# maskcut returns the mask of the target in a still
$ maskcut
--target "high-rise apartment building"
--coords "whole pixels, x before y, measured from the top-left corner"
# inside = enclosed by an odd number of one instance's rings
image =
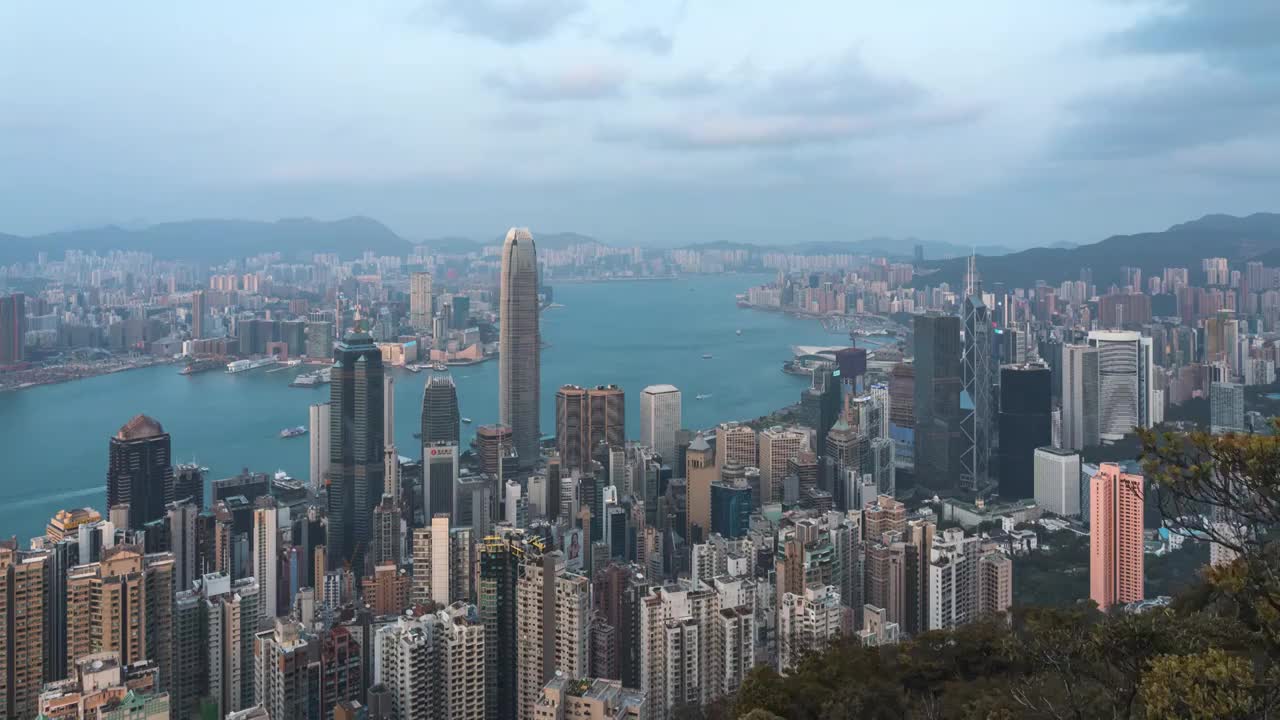
[[[539,327],[538,272],[535,242],[527,229],[513,227],[505,238],[501,260],[499,319],[499,422],[511,428],[514,447],[521,467],[533,467],[539,459],[540,365],[541,337]]]
[[[591,620],[590,584],[587,578],[564,570],[564,556],[558,552],[551,552],[525,562],[522,575],[516,583],[517,685],[517,718],[529,718],[545,684],[559,673],[567,677],[577,678],[589,676],[589,628]]]
[[[434,442],[447,442],[458,444],[460,437],[460,414],[456,386],[451,375],[446,371],[434,370],[424,386],[420,431],[423,444]]]
[[[799,660],[807,653],[820,651],[830,642],[845,632],[844,620],[845,610],[841,603],[838,589],[830,585],[815,584],[806,586],[801,594],[787,592],[780,595],[778,615],[778,672],[785,673],[797,665]]]
[[[1238,383],[1226,382],[1212,382],[1210,388],[1210,397],[1211,433],[1216,434],[1222,434],[1231,432],[1241,433],[1246,431],[1244,419],[1244,386]]]
[[[1061,394],[1062,409],[1061,418],[1061,445],[1066,448],[1080,450],[1099,444],[1099,418],[1100,402],[1099,389],[1098,348],[1086,345],[1064,345],[1062,349]]]
[[[309,476],[311,488],[317,493],[323,488],[326,477],[330,469],[330,403],[316,403],[309,406]]]
[[[431,329],[433,312],[432,299],[433,281],[431,274],[427,272],[414,272],[410,277],[410,306],[409,319],[410,325],[416,329],[423,330]]]
[[[928,489],[947,490],[957,488],[960,479],[963,445],[960,400],[962,387],[960,325],[960,317],[930,313],[914,317],[914,399],[915,421],[914,448],[915,476],[919,485]]]
[[[760,432],[758,441],[761,496],[761,502],[781,502],[783,495],[783,482],[786,475],[788,462],[804,451],[809,450],[808,434],[803,429],[774,426]]]
[[[651,385],[642,390],[640,398],[641,428],[641,443],[655,450],[668,466],[675,462],[676,433],[680,430],[682,419],[682,398],[680,390],[671,385]]]
[[[137,415],[127,423],[109,440],[109,464],[107,476],[107,508],[128,505],[129,529],[140,530],[148,523],[165,517],[165,504],[173,501],[173,470],[171,464],[170,437],[158,422],[145,415]]]
[[[0,296],[0,366],[21,363],[25,358],[25,340],[26,326],[25,295],[21,293]]]
[[[367,333],[355,331],[346,336],[335,350],[331,374],[330,399],[330,470],[326,480],[328,528],[326,538],[328,561],[333,570],[348,564],[356,574],[363,572],[364,558],[370,544],[372,511],[384,492],[384,373],[381,353]]]
[[[256,633],[254,645],[254,673],[255,703],[266,711],[271,719],[306,720],[315,716],[320,693],[319,663],[311,659],[318,655],[298,622],[276,618],[273,629]]]
[[[1007,365],[1000,368],[999,435],[1000,439],[999,496],[1007,501],[1029,498],[1034,495],[1034,457],[1036,448],[1050,445],[1052,437],[1051,414],[1051,370],[1041,365]]]
[[[485,686],[485,718],[497,720],[515,720],[521,717],[518,713],[517,675],[519,666],[517,655],[518,635],[518,613],[517,588],[526,559],[539,556],[544,548],[540,539],[526,538],[521,532],[509,532],[499,537],[488,537],[478,544],[479,566],[478,584],[476,594],[480,616],[485,629],[485,676],[491,679]]]
[[[69,666],[79,658],[94,652],[118,652],[122,662],[128,664],[149,660],[156,662],[163,682],[172,677],[172,619],[174,599],[173,555],[169,553],[143,555],[139,546],[118,545],[103,551],[101,561],[74,567],[67,574],[67,645],[65,651]]]
[[[192,293],[190,324],[192,339],[200,339],[204,337],[204,328],[205,316],[208,311],[206,304],[206,298],[204,290],[197,290]]]
[[[45,667],[44,657],[46,641],[44,627],[47,591],[46,586],[46,554],[20,550],[12,543],[0,542],[0,718],[27,718],[36,716]],[[64,648],[50,648],[50,653],[62,653]]]
[[[1066,517],[1075,517],[1080,515],[1081,464],[1079,453],[1072,449],[1046,447],[1036,448],[1034,455],[1034,498],[1037,504],[1049,512]]]
[[[1104,611],[1117,604],[1125,604],[1144,599],[1143,512],[1144,478],[1140,475],[1125,473],[1115,463],[1102,463],[1090,482],[1090,597]]]
[[[637,720],[647,716],[644,696],[625,688],[619,681],[594,678],[577,678],[555,677],[545,685],[533,711],[532,720]]]
[[[391,702],[391,717],[427,720],[481,720],[485,719],[486,667],[485,629],[475,606],[456,603],[434,613],[419,614],[415,611],[401,616],[395,623],[379,628],[375,640],[375,660],[374,681],[388,692]]]
[[[431,603],[447,604],[451,599],[451,559],[453,544],[450,529],[450,517],[446,514],[433,515],[429,527],[416,528],[413,533],[413,579],[411,595],[411,603],[425,605]],[[463,556],[461,564],[465,566],[468,574],[471,563],[469,558]]]
[[[264,496],[256,499],[253,514],[253,569],[262,593],[258,606],[259,616],[265,618],[273,618],[280,614],[277,605],[279,590],[279,540],[278,513],[275,500],[270,496]]]
[[[234,581],[226,573],[209,573],[200,578],[190,590],[177,593],[174,599],[173,632],[174,673],[169,684],[175,714],[181,717],[198,717],[200,704],[206,697],[216,706],[218,717],[252,706],[255,698],[254,642],[260,616],[257,606],[260,595],[257,579],[250,577]]]

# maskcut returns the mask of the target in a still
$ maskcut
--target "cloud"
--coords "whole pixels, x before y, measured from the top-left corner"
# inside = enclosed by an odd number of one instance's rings
[[[586,8],[585,0],[439,0],[426,6],[418,13],[419,19],[425,20],[430,17],[441,17],[457,31],[481,37],[506,45],[516,45],[536,41],[552,35],[562,24]]]
[[[1243,177],[1258,176],[1258,162],[1241,148],[1259,148],[1275,137],[1280,123],[1280,5],[1273,0],[1190,0],[1143,18],[1130,27],[1106,37],[1103,46],[1127,59],[1142,59],[1156,63],[1159,69],[1153,78],[1077,98],[1066,107],[1072,119],[1060,130],[1055,149],[1062,159],[1084,161],[1151,162],[1161,168],[1174,168],[1200,174]]]
[[[671,149],[711,149],[800,146],[841,142],[908,130],[918,130],[971,122],[984,112],[978,103],[954,104],[941,101],[926,89],[903,78],[879,74],[869,69],[856,54],[846,53],[831,63],[809,63],[781,71],[749,85],[737,94],[736,100],[714,114],[689,114],[636,125],[607,125],[596,133],[600,141],[636,143]],[[730,92],[727,86],[697,72],[659,86],[658,93],[672,98]]]
[[[665,33],[655,27],[642,27],[626,31],[614,37],[614,43],[618,46],[646,51],[656,55],[670,55],[674,45],[674,39],[671,34]]]
[[[486,79],[488,85],[514,99],[530,102],[586,101],[605,99],[621,95],[626,81],[626,73],[615,67],[591,64],[573,66],[550,74],[536,74],[523,71],[490,74]]]
[[[708,96],[718,92],[725,86],[722,82],[714,78],[708,73],[700,71],[692,71],[682,75],[654,84],[654,91],[660,96],[670,98],[687,98]]]

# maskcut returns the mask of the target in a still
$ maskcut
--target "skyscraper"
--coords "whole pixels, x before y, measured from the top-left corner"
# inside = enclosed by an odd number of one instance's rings
[[[715,453],[703,436],[699,435],[690,445],[686,453],[685,475],[688,487],[685,535],[687,543],[703,542],[710,533],[711,513],[711,484],[719,479],[719,472],[715,464]]]
[[[737,422],[726,422],[718,425],[715,431],[716,443],[716,467],[721,468],[727,465],[736,465],[742,467],[757,466],[757,441],[755,431],[750,427]]]
[[[999,494],[1005,501],[1029,498],[1034,495],[1034,455],[1037,448],[1051,444],[1051,373],[1048,367],[1035,365],[1007,365],[1000,368],[1001,380],[999,424],[1000,441]]]
[[[914,363],[915,371],[914,394],[915,421],[914,448],[915,473],[918,484],[925,488],[937,490],[953,489],[957,486],[961,471],[962,436],[960,424],[960,398],[962,387],[960,334],[960,317],[929,313],[914,318]]]
[[[587,441],[588,431],[588,409],[587,392],[584,388],[574,385],[564,385],[557,390],[555,398],[556,416],[556,447],[563,468],[570,471],[583,469],[589,461],[591,448]]]
[[[460,417],[456,385],[448,371],[433,371],[425,384],[423,394],[420,432],[423,443],[436,442],[446,442],[458,444],[460,436]]]
[[[49,594],[46,590],[46,556],[41,553],[23,551],[4,541],[0,546],[0,718],[28,718],[37,715],[37,703],[42,687],[44,664],[44,648],[47,641],[44,635],[45,599]],[[50,655],[65,653],[65,648],[50,648]]]
[[[202,290],[196,290],[192,294],[190,325],[192,338],[197,339],[203,338],[205,313],[207,313],[205,292]]]
[[[1144,478],[1140,475],[1124,473],[1116,463],[1102,463],[1090,482],[1090,596],[1103,611],[1108,610],[1114,605],[1138,601],[1144,598],[1143,510]]]
[[[625,443],[625,393],[618,385],[601,385],[587,390],[588,408],[588,441],[587,448],[589,453],[594,453],[598,444],[603,443],[610,447],[621,448]]]
[[[512,228],[507,234],[502,251],[500,284],[499,333],[499,422],[511,428],[513,443],[521,467],[533,467],[539,459],[540,365],[540,335],[536,247],[530,231],[522,228]]]
[[[1034,459],[1034,496],[1036,503],[1047,511],[1063,516],[1080,516],[1080,487],[1081,481],[1080,454],[1074,450],[1049,447],[1042,447],[1035,450]]]
[[[681,392],[673,385],[653,385],[642,389],[640,400],[641,426],[641,442],[655,450],[666,464],[671,465],[675,460],[675,438],[682,421]]]
[[[109,465],[107,479],[107,507],[127,505],[130,529],[140,529],[148,523],[165,517],[165,505],[173,500],[173,471],[171,466],[170,437],[157,421],[145,415],[137,415],[124,425],[109,441]]]
[[[1210,388],[1211,433],[1218,434],[1231,432],[1240,433],[1245,431],[1244,412],[1244,385],[1228,382],[1212,382]]]
[[[325,479],[330,469],[330,405],[326,403],[316,403],[309,406],[309,455],[310,459],[309,470],[311,488],[318,493],[324,486]]]
[[[1062,386],[1061,391],[1062,413],[1062,447],[1079,450],[1099,444],[1099,388],[1098,349],[1087,345],[1063,345],[1062,350]]]
[[[271,618],[280,614],[277,609],[279,569],[278,551],[279,541],[278,517],[275,500],[268,495],[256,499],[253,517],[254,529],[253,560],[254,574],[262,590],[262,602],[258,604],[259,617]]]
[[[962,350],[963,391],[967,400],[964,406],[961,422],[964,444],[961,454],[962,484],[969,491],[986,487],[990,479],[990,452],[993,438],[991,432],[996,413],[992,401],[992,390],[996,379],[991,357],[991,322],[987,308],[981,297],[971,256],[966,295],[963,306],[964,343]]]
[[[1099,435],[1102,440],[1120,440],[1136,426],[1146,426],[1142,423],[1149,413],[1149,399],[1146,395],[1150,381],[1147,364],[1143,360],[1142,337],[1138,332],[1122,331],[1091,331],[1088,336],[1089,343],[1098,349],[1099,387]]]
[[[781,502],[783,495],[783,482],[786,474],[788,461],[798,456],[801,451],[809,450],[808,435],[801,429],[776,426],[761,431],[758,441],[761,503]]]
[[[25,298],[24,293],[15,293],[7,296],[0,296],[0,365],[16,364],[24,361],[25,333],[26,329]]]
[[[347,562],[357,574],[363,572],[363,560],[371,538],[371,513],[384,492],[384,402],[383,369],[381,353],[367,333],[358,330],[349,333],[337,347],[331,373],[330,400],[330,468],[326,483],[326,497],[329,525],[326,537],[327,554],[331,569],[339,569]]]
[[[557,674],[576,679],[589,675],[589,627],[591,619],[590,584],[586,577],[565,570],[563,553],[551,552],[528,560],[516,585],[517,688],[518,718],[530,718],[543,686]]]
[[[433,283],[431,274],[427,272],[414,272],[410,279],[410,325],[416,329],[426,330],[430,329],[433,312],[432,303],[432,287]]]

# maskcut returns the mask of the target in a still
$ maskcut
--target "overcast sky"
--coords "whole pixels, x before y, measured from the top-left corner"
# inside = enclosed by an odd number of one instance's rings
[[[411,239],[444,235],[495,236],[511,224],[588,233],[612,242],[665,244],[728,239],[780,242],[892,235],[962,243],[1040,244],[1095,241],[1109,234],[1155,229],[1212,212],[1280,211],[1280,3],[1275,0],[1042,0],[857,0],[511,0],[191,2],[0,2],[0,231],[24,234],[113,222],[154,222],[195,217],[373,216]]]

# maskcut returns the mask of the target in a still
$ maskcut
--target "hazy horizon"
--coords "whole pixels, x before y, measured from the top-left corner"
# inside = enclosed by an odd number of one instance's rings
[[[667,246],[726,240],[768,244],[882,237],[1019,248],[1158,230],[1214,212],[1242,215],[1271,210],[1280,190],[1280,40],[1275,33],[1280,6],[1261,0],[1217,4],[1206,0],[1096,0],[1053,6],[1009,1],[969,4],[937,2],[906,9],[853,2],[780,13],[771,2],[741,2],[730,12],[709,3],[677,0],[625,5],[599,0],[381,0],[357,5],[285,2],[264,7],[239,1],[180,9],[152,1],[121,6],[10,4],[0,7],[0,66],[0,114],[0,232],[29,235],[73,228],[185,220],[373,217],[408,239],[457,236],[484,240],[510,224],[582,233],[619,245]]]

